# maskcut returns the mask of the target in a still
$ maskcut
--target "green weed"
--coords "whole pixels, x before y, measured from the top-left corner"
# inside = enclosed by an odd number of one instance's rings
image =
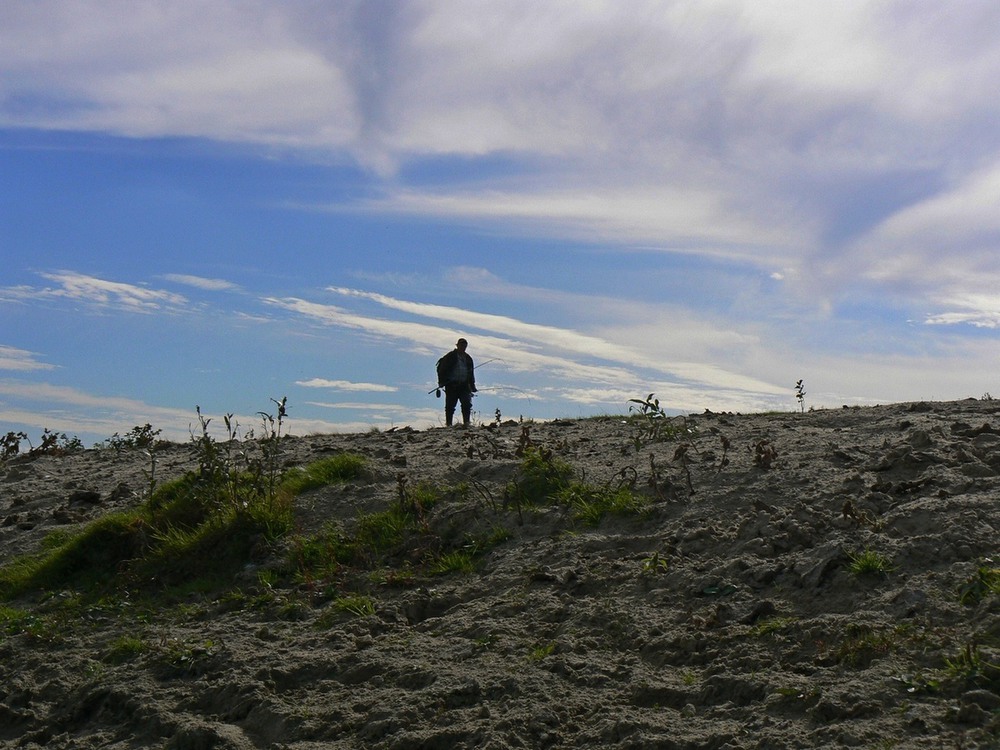
[[[121,636],[112,643],[105,655],[104,660],[113,664],[119,664],[131,661],[149,651],[149,645],[141,639],[133,636]]]
[[[649,509],[648,499],[634,493],[628,488],[597,487],[575,482],[561,489],[555,494],[554,499],[561,504],[565,504],[572,509],[574,518],[582,523],[597,526],[606,515],[641,515]]]
[[[645,399],[629,399],[629,412],[634,415],[632,423],[635,428],[633,438],[633,446],[638,453],[646,444],[671,441],[692,435],[695,431],[694,427],[690,425],[684,417],[672,417],[666,413],[654,393],[650,393]]]
[[[528,662],[539,662],[556,652],[556,644],[553,642],[549,642],[544,644],[540,644],[532,648],[528,655]]]
[[[108,448],[118,452],[129,450],[143,449],[147,450],[155,447],[158,442],[157,438],[162,430],[152,428],[151,424],[147,423],[141,426],[135,426],[123,435],[116,433],[102,443],[96,444],[94,448]]]
[[[358,617],[373,616],[376,612],[375,602],[370,596],[358,594],[341,597],[335,600],[331,606],[332,610],[338,613],[347,614]]]
[[[441,554],[434,560],[430,567],[430,572],[433,574],[442,575],[452,573],[472,573],[475,569],[474,559],[472,553],[466,550],[452,550]]]
[[[995,689],[1000,688],[1000,662],[992,660],[979,646],[968,642],[961,651],[953,658],[945,660],[947,679],[966,685],[974,685],[989,689]]]
[[[959,588],[959,601],[965,605],[972,605],[976,604],[988,596],[1000,594],[1000,567],[992,567],[987,564],[979,567],[975,573]]]
[[[878,628],[861,625],[853,625],[848,628],[847,635],[834,654],[836,662],[857,667],[865,667],[874,660],[889,654],[900,647],[904,639],[908,634],[908,629],[905,625],[893,628]]]
[[[654,552],[642,561],[641,570],[641,575],[658,575],[669,571],[669,564],[665,556],[661,556],[659,552]]]
[[[855,553],[847,552],[850,562],[848,568],[851,573],[856,576],[873,575],[885,576],[895,570],[890,560],[882,554],[872,549],[865,549],[864,551]]]

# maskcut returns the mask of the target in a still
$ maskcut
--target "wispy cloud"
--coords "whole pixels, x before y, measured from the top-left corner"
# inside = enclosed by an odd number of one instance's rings
[[[312,388],[322,388],[343,391],[380,392],[394,392],[398,391],[398,387],[380,384],[357,382],[353,382],[341,380],[332,380],[321,378],[313,378],[305,381],[296,381],[295,384],[303,387]]]
[[[136,399],[94,394],[77,388],[38,382],[0,381],[0,393],[15,400],[18,408],[0,405],[0,421],[30,425],[40,430],[44,428],[70,433],[87,433],[109,437],[114,433],[147,423],[165,427],[165,438],[179,440],[189,437],[183,426],[190,425],[194,418],[193,412],[152,405]]]
[[[206,278],[198,276],[182,274],[167,274],[162,278],[176,283],[208,291],[234,291],[240,289],[239,285],[223,279]]]
[[[12,301],[67,300],[100,308],[137,313],[170,312],[181,312],[189,310],[189,301],[183,296],[175,293],[117,281],[113,281],[71,271],[63,271],[40,273],[41,277],[55,284],[54,286],[31,287],[23,285],[15,287],[0,288],[0,300]]]
[[[54,365],[38,361],[37,357],[40,356],[37,353],[5,345],[0,345],[0,370],[17,371],[28,371],[47,370],[54,369]]]
[[[506,316],[480,313],[472,310],[402,300],[379,294],[344,288],[329,288],[333,292],[345,296],[367,299],[394,310],[440,320],[461,321],[467,326],[511,338],[500,354],[511,367],[515,362],[525,369],[570,372],[575,376],[603,382],[622,381],[631,366],[644,367],[669,376],[719,387],[775,393],[776,389],[772,385],[744,375],[728,372],[722,367],[701,363],[677,361],[667,363],[640,347],[625,346],[608,339],[565,328],[530,323]],[[586,363],[586,359],[596,359],[611,364],[602,368]],[[566,353],[578,359],[566,359]]]
[[[662,251],[747,261],[767,267],[788,263],[807,237],[789,223],[782,227],[769,216],[754,217],[742,211],[741,206],[729,203],[723,191],[696,186],[630,185],[601,185],[588,177],[575,189],[560,188],[542,192],[526,184],[515,192],[484,191],[476,193],[464,188],[453,193],[406,191],[358,205],[363,210],[437,218],[474,219],[494,224],[502,223],[508,231],[520,223],[526,233],[619,244],[658,244]]]

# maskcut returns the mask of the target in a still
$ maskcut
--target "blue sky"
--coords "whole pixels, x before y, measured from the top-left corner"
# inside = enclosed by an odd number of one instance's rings
[[[653,393],[676,411],[796,409],[794,382],[804,379],[807,407],[1000,395],[1000,258],[1000,36],[1000,6],[992,0],[951,2],[523,2],[510,0],[431,2],[41,2],[0,5],[0,430],[63,431],[89,444],[148,422],[173,439],[186,439],[198,405],[209,417],[234,412],[246,428],[287,395],[291,431],[300,434],[442,424],[441,403],[432,394],[435,360],[464,335],[478,364],[478,417],[553,418],[627,412],[629,399]]]

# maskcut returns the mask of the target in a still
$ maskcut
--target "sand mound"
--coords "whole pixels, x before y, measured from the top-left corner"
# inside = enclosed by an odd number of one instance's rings
[[[296,510],[300,536],[394,505],[402,483],[464,488],[429,512],[428,525],[440,539],[477,539],[498,528],[504,539],[476,558],[475,571],[433,574],[395,560],[408,575],[355,577],[375,611],[339,609],[337,594],[307,581],[268,589],[260,575],[274,560],[247,565],[235,595],[192,597],[162,612],[129,600],[72,608],[73,621],[60,620],[60,602],[72,593],[8,603],[0,640],[0,745],[5,747],[198,748],[777,748],[838,747],[887,748],[1000,747],[1000,615],[1000,597],[976,577],[1000,564],[1000,404],[972,400],[769,415],[702,414],[687,419],[693,431],[678,441],[649,443],[627,419],[610,417],[536,424],[304,437],[285,440],[283,458],[291,466],[346,451],[366,456],[373,471],[364,478],[302,495]],[[37,547],[45,535],[136,504],[149,478],[140,452],[91,451],[0,464],[0,564]],[[609,514],[591,524],[562,504],[519,509],[504,488],[518,479],[526,440],[564,462],[590,487],[629,486],[651,502],[646,513]],[[162,449],[157,470],[161,482],[194,467],[190,445]]]

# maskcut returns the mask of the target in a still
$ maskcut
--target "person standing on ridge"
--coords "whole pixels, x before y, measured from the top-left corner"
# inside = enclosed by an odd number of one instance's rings
[[[439,359],[437,363],[438,396],[442,387],[445,391],[445,414],[446,426],[452,426],[456,406],[460,401],[464,427],[468,427],[470,423],[472,402],[472,395],[476,390],[473,358],[465,352],[469,343],[463,338],[459,338],[456,344],[456,348]]]

